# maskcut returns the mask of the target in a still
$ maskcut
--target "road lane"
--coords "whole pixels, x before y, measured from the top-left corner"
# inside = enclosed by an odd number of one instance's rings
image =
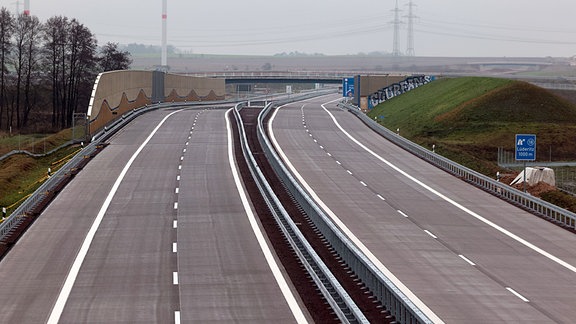
[[[350,228],[359,239],[418,296],[444,320],[482,322],[487,320],[548,321],[565,321],[574,316],[573,305],[576,299],[572,292],[576,281],[574,273],[506,236],[451,205],[370,155],[341,132],[322,108],[319,101],[289,106],[281,109],[274,123],[274,131],[282,147],[292,162],[321,198]],[[414,157],[376,135],[353,116],[329,105],[330,109],[344,128],[373,150],[404,170],[460,203],[480,214],[573,264],[576,255],[569,247],[576,243],[573,235],[559,228],[476,189]],[[517,296],[528,296],[528,303]]]
[[[93,159],[68,185],[48,207],[0,263],[0,279],[3,283],[0,287],[0,297],[3,305],[0,309],[0,323],[41,323],[47,320],[62,284],[81,244],[96,215],[97,210],[102,204],[114,181],[127,161],[145,137],[153,128],[156,122],[164,116],[157,114],[149,114],[134,121],[128,129],[141,129],[132,135],[131,141],[123,140],[117,145],[111,145]]]
[[[238,194],[228,159],[228,147],[224,111],[206,112],[195,128],[182,164],[181,181],[178,200],[178,262],[182,310],[181,314],[183,322],[209,322],[213,321],[259,323],[281,322],[286,323],[296,321],[289,310],[286,300],[279,298],[282,294],[270,271],[269,267],[263,260],[264,256],[256,240]]]

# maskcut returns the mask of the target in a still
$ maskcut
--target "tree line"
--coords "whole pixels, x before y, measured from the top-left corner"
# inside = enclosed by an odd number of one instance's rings
[[[108,43],[99,48],[95,35],[85,26],[77,20],[61,16],[55,16],[42,23],[37,17],[22,14],[14,15],[5,8],[0,8],[0,131],[36,131],[57,130],[70,127],[75,113],[82,113],[86,112],[95,78],[99,72],[127,69],[131,63],[130,53],[118,50],[118,43]]]

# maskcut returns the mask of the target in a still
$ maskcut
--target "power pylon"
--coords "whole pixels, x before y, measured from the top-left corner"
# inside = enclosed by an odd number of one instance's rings
[[[406,16],[408,19],[408,26],[407,43],[407,47],[406,56],[415,56],[414,43],[414,32],[413,27],[414,23],[414,19],[417,18],[413,13],[413,8],[415,5],[412,0],[410,0],[408,4],[409,10],[408,16]]]
[[[394,20],[393,22],[394,26],[393,47],[392,55],[395,56],[401,56],[401,53],[399,47],[399,42],[400,28],[401,22],[399,16],[398,0],[396,0],[396,5],[394,11],[393,9],[394,15]]]

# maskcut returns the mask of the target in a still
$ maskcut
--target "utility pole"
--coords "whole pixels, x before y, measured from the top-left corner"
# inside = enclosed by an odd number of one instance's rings
[[[166,72],[167,68],[167,15],[167,0],[162,0],[162,47],[161,62],[161,66]]]
[[[399,49],[399,39],[401,20],[400,22],[399,13],[400,11],[398,7],[398,0],[396,0],[396,5],[394,11],[393,9],[394,15],[394,22],[393,20],[394,27],[393,44],[393,48],[392,55],[395,56],[401,56],[401,53]]]
[[[408,19],[408,27],[407,44],[407,48],[406,55],[409,56],[415,56],[414,43],[414,29],[413,31],[414,18],[418,18],[413,14],[413,8],[415,5],[412,0],[410,0],[408,4],[409,9],[409,13],[407,17]]]
[[[26,16],[30,16],[30,0],[24,0],[24,15]]]

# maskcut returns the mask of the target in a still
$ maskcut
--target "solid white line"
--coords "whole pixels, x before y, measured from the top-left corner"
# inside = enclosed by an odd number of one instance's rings
[[[172,251],[173,253],[177,253],[177,244],[175,241],[172,246]]]
[[[181,320],[180,311],[175,311],[175,324],[180,324],[181,322]]]
[[[377,194],[377,197],[382,200],[385,201],[386,199],[382,196],[379,194]]]
[[[434,239],[438,239],[436,238],[438,237],[433,234],[428,230],[424,230],[424,232],[425,232]]]
[[[179,193],[179,189],[177,186],[175,189],[175,193],[178,194]]]
[[[506,229],[487,219],[460,204],[409,174],[390,162],[383,158],[360,142],[346,131],[339,123],[331,112],[322,104],[323,109],[328,113],[337,127],[351,140],[367,152],[393,169],[404,176],[422,187],[432,193],[478,220],[490,226],[503,234],[551,260],[571,271],[576,273],[576,266],[573,265],[563,260],[531,243]]]
[[[177,220],[174,220],[173,223],[173,228],[176,229],[177,227]]]
[[[365,187],[367,187],[367,184],[365,182],[361,181],[359,182]]]
[[[506,289],[517,297],[521,299],[521,300],[525,302],[529,302],[529,300],[517,292],[513,289],[509,287],[506,287]]]
[[[178,202],[174,202],[174,209],[178,209]]]
[[[179,283],[178,276],[178,272],[173,272],[173,283],[174,285],[178,285]]]
[[[402,211],[401,210],[397,210],[398,213],[407,218],[410,217]]]
[[[226,121],[228,137],[228,158],[233,177],[245,211],[257,240],[276,281],[280,288],[291,310],[293,315],[298,323],[308,323],[306,318],[294,296],[275,259],[273,254],[270,249],[264,236],[259,227],[253,211],[252,211],[250,202],[245,192],[234,161],[233,142],[229,115],[233,109],[229,109],[226,114]]]
[[[129,169],[135,160],[154,135],[169,117],[181,110],[177,110],[164,117],[139,147],[126,164],[117,178],[97,215],[82,244],[70,269],[47,322],[49,324],[54,324],[58,323],[81,267],[87,254],[91,244],[99,227],[106,212],[110,205],[112,200]]]
[[[472,266],[473,266],[477,265],[470,260],[464,256],[462,255],[458,255],[458,256]]]
[[[272,142],[278,153],[297,179],[310,195],[328,215],[334,222],[344,233],[379,269],[390,280],[405,294],[407,298],[415,304],[433,323],[445,323],[408,288],[386,267],[382,263],[354,234],[346,225],[318,196],[293,165],[277,142],[273,129],[273,122],[278,112],[278,108],[272,115],[268,124],[268,131]]]

